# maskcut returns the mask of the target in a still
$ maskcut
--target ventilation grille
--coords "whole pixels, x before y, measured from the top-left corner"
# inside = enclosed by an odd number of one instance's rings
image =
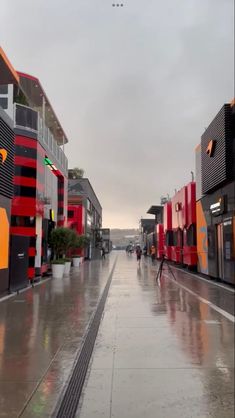
[[[202,192],[206,193],[210,192],[227,181],[231,181],[233,178],[233,160],[232,153],[234,137],[234,119],[230,105],[225,104],[201,137],[201,158],[202,188]],[[208,146],[211,140],[215,141],[214,153],[210,157],[207,153]]]
[[[8,198],[12,198],[13,194],[13,181],[14,159],[14,133],[12,129],[8,125],[0,116],[0,149],[3,149],[7,151],[7,157],[4,163],[2,163],[2,157],[0,154],[0,194]]]

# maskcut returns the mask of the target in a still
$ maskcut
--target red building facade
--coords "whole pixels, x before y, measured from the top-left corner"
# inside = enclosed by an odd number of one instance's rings
[[[64,153],[64,146],[68,140],[52,107],[39,81],[36,77],[22,73],[18,73],[19,81],[12,89],[8,88],[8,107],[6,111],[13,118],[15,138],[14,183],[11,217],[11,236],[29,237],[28,260],[28,278],[32,280],[35,276],[39,276],[47,271],[50,250],[49,245],[49,236],[52,229],[56,226],[67,225],[67,190],[68,186],[67,173],[67,159]]]
[[[172,207],[172,237],[171,256],[171,260],[177,263],[195,267],[197,264],[196,230],[196,186],[195,182],[191,182],[180,189],[171,199]]]

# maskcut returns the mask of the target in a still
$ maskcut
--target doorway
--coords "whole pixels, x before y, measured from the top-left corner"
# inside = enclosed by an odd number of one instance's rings
[[[223,234],[223,225],[222,223],[217,225],[217,259],[218,273],[218,277],[222,279],[224,279],[224,253]]]
[[[41,216],[37,216],[36,219],[36,246],[35,265],[35,273],[36,275],[40,275],[41,273],[41,264],[42,246],[42,218]]]

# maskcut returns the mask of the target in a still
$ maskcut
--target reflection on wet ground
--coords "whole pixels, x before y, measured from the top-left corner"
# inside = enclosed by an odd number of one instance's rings
[[[107,260],[87,262],[79,269],[74,271],[71,276],[60,280],[52,279],[36,287],[0,303],[0,417],[49,417],[71,371],[75,357],[81,345],[88,323],[101,295],[113,265],[115,255],[111,255]]]
[[[231,314],[234,303],[234,293],[209,283],[201,281],[178,270],[174,270],[177,283],[169,277],[169,273],[166,269],[160,281],[155,282],[157,267],[151,265],[148,260],[143,260],[139,269],[134,256],[130,257],[123,253],[119,253],[118,259],[96,343],[90,368],[77,414],[81,418],[121,418],[140,418],[144,416],[148,418],[203,418],[207,417],[220,418],[234,418],[234,322],[213,307],[197,298],[197,294],[208,301]],[[185,290],[186,286],[190,291]]]

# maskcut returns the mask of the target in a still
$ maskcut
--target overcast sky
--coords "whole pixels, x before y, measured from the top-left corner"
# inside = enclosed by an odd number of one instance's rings
[[[122,0],[124,7],[111,7],[115,0],[1,0],[0,17],[0,43],[16,69],[38,76],[69,138],[69,144],[65,145],[70,167],[78,166],[84,168],[85,174],[90,180],[103,208],[103,226],[108,227],[137,227],[141,216],[145,217],[147,209],[153,204],[159,204],[160,195],[173,195],[175,190],[191,180],[190,170],[194,170],[194,148],[199,143],[201,134],[223,104],[231,100],[234,94],[234,71],[233,0]]]

